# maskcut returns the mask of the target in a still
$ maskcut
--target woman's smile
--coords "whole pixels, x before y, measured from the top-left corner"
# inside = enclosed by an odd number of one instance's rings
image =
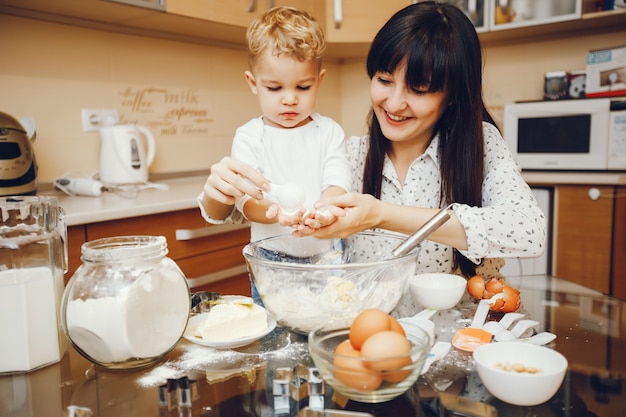
[[[408,119],[409,119],[409,117],[401,116],[393,114],[387,111],[385,111],[386,114],[389,119],[395,122],[402,122]]]

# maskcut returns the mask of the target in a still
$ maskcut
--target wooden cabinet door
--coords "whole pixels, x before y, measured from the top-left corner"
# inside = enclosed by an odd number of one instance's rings
[[[612,295],[621,299],[626,300],[626,186],[616,187],[615,209],[613,233],[613,249],[612,272]]]
[[[68,270],[65,276],[65,284],[69,281],[76,270],[81,264],[81,246],[86,240],[85,225],[76,225],[67,227],[67,236],[68,258]]]
[[[332,3],[334,0],[296,0],[298,1],[290,0],[276,0],[272,1],[266,0],[266,3],[271,3],[276,7],[281,6],[289,6],[294,7],[301,10],[305,10],[313,16],[324,26],[325,22],[325,12],[327,3]],[[259,4],[263,5],[263,1],[258,1]],[[269,4],[268,5],[265,7],[269,7]]]
[[[242,27],[246,27],[253,18],[263,12],[265,9],[262,4],[253,4],[256,3],[268,3],[265,1],[256,2],[252,0],[230,0],[226,1],[220,0],[167,0],[166,5],[167,14],[177,15]]]
[[[383,1],[379,0],[342,0],[341,17],[341,21],[336,23],[335,1],[331,0],[326,0],[326,10],[325,19],[327,40],[332,43],[361,42],[370,43],[376,34],[386,21],[397,11],[411,4],[411,0],[387,0]]]
[[[613,222],[613,198],[599,198],[593,201],[587,193],[592,186],[586,185],[560,185],[555,188],[554,253],[553,274],[558,277],[581,284],[595,290],[608,294],[610,290],[611,261],[612,253],[611,241]],[[604,193],[613,191],[613,187],[599,186],[598,188]]]

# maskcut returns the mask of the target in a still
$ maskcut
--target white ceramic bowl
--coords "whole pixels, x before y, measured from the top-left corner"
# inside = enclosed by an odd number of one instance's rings
[[[454,307],[461,299],[465,291],[467,283],[466,279],[457,275],[442,273],[425,273],[415,275],[409,278],[409,286],[413,295],[420,305],[426,308],[440,310],[448,309]]]
[[[248,267],[265,307],[280,324],[300,333],[307,334],[313,329],[330,321],[355,317],[365,308],[378,308],[388,313],[396,306],[407,287],[407,280],[414,274],[418,248],[406,255],[395,258],[391,257],[392,251],[406,238],[397,234],[361,232],[344,239],[320,239],[296,237],[289,235],[278,236],[250,243],[242,250]]]
[[[562,383],[568,366],[568,360],[560,353],[550,348],[521,342],[498,342],[480,346],[473,353],[478,375],[485,386],[493,396],[507,403],[520,406],[532,406],[544,403],[555,395]],[[522,364],[525,369],[534,368],[540,371],[536,373],[520,372],[502,369],[506,365]]]

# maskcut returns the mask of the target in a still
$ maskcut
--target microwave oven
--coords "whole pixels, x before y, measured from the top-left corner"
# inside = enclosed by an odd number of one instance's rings
[[[610,98],[522,102],[505,105],[504,114],[504,137],[517,162],[525,170],[626,170],[626,96],[620,99]]]

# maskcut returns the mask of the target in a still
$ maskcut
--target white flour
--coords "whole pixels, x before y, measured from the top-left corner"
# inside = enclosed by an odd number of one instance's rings
[[[392,279],[384,279],[379,282],[375,281],[360,283],[333,276],[328,277],[325,286],[321,289],[310,287],[290,285],[279,286],[271,285],[270,281],[281,282],[288,282],[290,271],[285,272],[285,276],[281,276],[281,271],[266,271],[262,282],[257,281],[257,287],[262,296],[266,307],[278,321],[300,331],[309,332],[325,321],[356,316],[362,309],[371,308],[378,308],[389,313],[394,308],[402,294],[402,285]]]
[[[58,317],[58,310],[62,293],[62,285],[55,285],[55,279],[50,268],[44,267],[13,269],[0,271],[0,332],[2,340],[0,344],[0,372],[27,371],[41,366],[59,361],[67,346],[65,338],[60,332]],[[62,284],[62,276],[57,278]]]
[[[178,341],[186,325],[189,311],[187,287],[177,272],[166,270],[155,270],[150,274],[142,276],[118,296],[84,300],[76,299],[67,303],[66,318],[69,336],[85,353],[97,361],[104,363],[122,362],[134,358],[150,358],[158,356],[165,352]]]
[[[152,387],[160,385],[166,382],[168,378],[176,379],[186,375],[191,371],[200,372],[207,372],[207,380],[210,375],[225,375],[254,369],[269,358],[279,358],[294,359],[305,357],[308,351],[308,344],[296,342],[290,344],[279,350],[261,354],[250,354],[229,350],[220,350],[198,345],[192,344],[182,346],[183,352],[180,357],[173,361],[169,361],[151,370],[136,381],[138,385],[144,387]]]

